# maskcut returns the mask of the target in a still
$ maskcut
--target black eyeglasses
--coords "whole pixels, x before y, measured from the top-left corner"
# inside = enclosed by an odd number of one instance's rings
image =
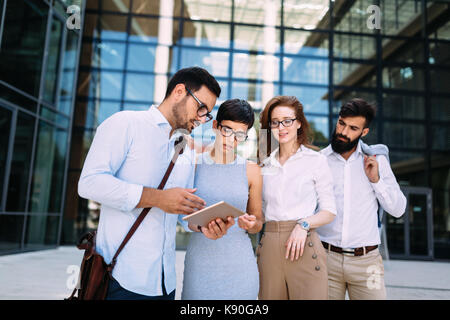
[[[275,120],[271,120],[269,124],[270,126],[270,128],[278,128],[280,123],[285,127],[289,127],[293,125],[294,121],[298,119],[295,118],[293,119],[287,119],[280,121]]]
[[[229,127],[219,124],[221,134],[225,137],[229,137],[233,134],[237,142],[243,142],[247,140],[248,136],[247,137],[247,133],[240,131],[235,131]]]
[[[186,89],[186,90],[196,101],[199,105],[197,112],[197,115],[200,117],[205,117],[206,115],[206,119],[205,122],[207,122],[213,119],[213,117],[209,111],[207,106],[203,103],[187,88]]]

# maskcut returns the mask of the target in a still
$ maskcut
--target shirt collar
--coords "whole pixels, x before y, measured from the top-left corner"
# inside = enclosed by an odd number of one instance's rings
[[[281,165],[278,160],[277,158],[279,151],[279,147],[278,147],[271,153],[267,161],[270,163],[267,163],[273,166],[281,167]],[[300,145],[300,146],[296,152],[296,153],[291,156],[288,160],[288,161],[291,159],[295,159],[303,156],[307,148],[302,145]]]
[[[170,123],[168,121],[158,108],[154,105],[152,105],[148,110],[151,114],[153,118],[159,126],[160,125],[169,125],[170,127]]]

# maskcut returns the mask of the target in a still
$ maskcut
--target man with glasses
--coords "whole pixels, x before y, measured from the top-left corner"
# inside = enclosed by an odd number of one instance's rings
[[[130,228],[143,208],[152,208],[118,257],[108,290],[107,299],[174,299],[176,286],[175,269],[175,239],[178,214],[189,214],[203,208],[206,204],[204,200],[195,195],[196,189],[192,189],[194,173],[193,154],[187,150],[180,155],[163,191],[156,189],[162,179],[174,152],[174,142],[177,137],[176,130],[182,129],[189,134],[196,126],[211,120],[211,112],[221,91],[217,82],[206,70],[196,67],[180,69],[170,80],[163,102],[158,106],[151,106],[148,111],[123,111],[116,113],[104,121],[98,128],[83,167],[78,186],[79,196],[102,203],[99,225],[97,233],[97,250],[108,264]],[[226,223],[221,220],[211,223],[208,228],[202,227],[203,234],[210,239],[219,239],[235,221],[231,219]]]

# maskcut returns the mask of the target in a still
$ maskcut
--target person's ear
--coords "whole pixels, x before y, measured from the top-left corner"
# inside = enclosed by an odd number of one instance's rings
[[[362,137],[366,136],[369,132],[371,130],[368,128],[364,128],[362,132]]]
[[[214,129],[218,129],[218,121],[217,120],[213,120],[212,128]]]
[[[182,83],[178,83],[174,88],[171,94],[172,97],[174,98],[175,102],[180,102],[186,95],[186,88],[184,84]]]

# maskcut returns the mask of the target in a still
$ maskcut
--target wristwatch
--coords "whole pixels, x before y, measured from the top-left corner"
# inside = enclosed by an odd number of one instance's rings
[[[310,229],[310,225],[306,220],[300,219],[298,221],[297,219],[297,223],[301,226],[300,227],[303,229],[307,231],[311,230]]]

